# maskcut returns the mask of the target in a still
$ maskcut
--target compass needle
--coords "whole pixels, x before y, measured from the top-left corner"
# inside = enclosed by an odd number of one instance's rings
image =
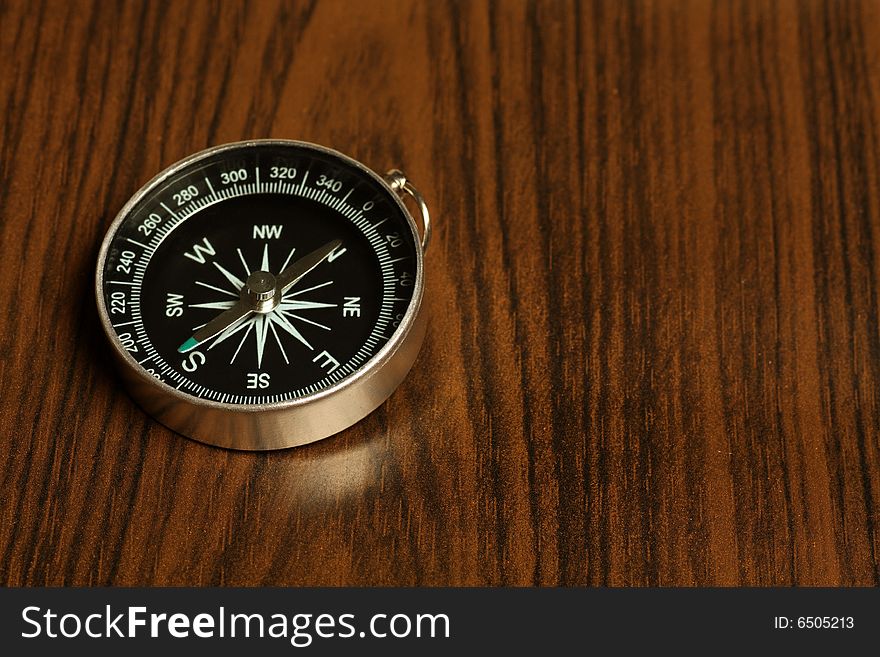
[[[423,288],[423,251],[430,225],[423,200],[399,171],[382,177],[344,155],[313,144],[279,140],[257,140],[219,146],[194,155],[166,169],[132,197],[110,227],[99,255],[96,287],[102,323],[135,399],[166,426],[209,444],[247,450],[275,449],[309,443],[345,429],[381,404],[400,383],[414,361],[424,335]],[[420,212],[414,220],[402,199],[409,194]]]
[[[211,344],[208,348],[209,350],[213,349],[220,344],[233,335],[239,332],[246,327],[249,327],[253,325],[253,318],[249,318],[248,320],[232,325],[216,336],[211,340]]]
[[[307,274],[315,268],[324,260],[333,254],[334,251],[342,245],[342,241],[337,239],[330,242],[304,256],[282,271],[277,278],[278,286],[281,296],[285,293]]]
[[[241,301],[223,312],[194,333],[191,337],[178,347],[178,352],[185,353],[191,350],[199,344],[211,338],[250,315],[252,311],[248,305]]]

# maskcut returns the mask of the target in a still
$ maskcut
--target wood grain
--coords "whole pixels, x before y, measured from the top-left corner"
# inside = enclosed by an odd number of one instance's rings
[[[572,585],[880,585],[880,323],[880,5],[875,2],[519,2],[74,2],[0,2],[0,286],[6,296],[0,324],[0,583],[11,585],[205,584]],[[164,166],[209,145],[258,136],[305,139],[337,148],[380,170],[399,165],[429,198],[437,229],[427,260],[429,331],[411,377],[379,411],[341,435],[311,446],[270,454],[231,453],[182,439],[146,417],[121,390],[97,322],[91,289],[98,244],[113,216],[138,187]]]

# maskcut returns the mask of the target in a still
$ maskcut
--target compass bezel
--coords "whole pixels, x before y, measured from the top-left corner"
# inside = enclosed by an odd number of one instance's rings
[[[276,139],[258,139],[227,143],[202,150],[174,163],[149,180],[129,199],[110,224],[99,251],[95,282],[95,293],[101,325],[111,345],[114,357],[131,394],[146,411],[171,429],[200,441],[236,449],[259,450],[300,445],[332,435],[358,421],[384,402],[407,374],[420,348],[425,328],[421,311],[424,292],[424,243],[414,219],[398,193],[378,174],[360,162],[336,150],[305,141]],[[402,319],[387,341],[354,372],[316,392],[281,401],[265,403],[225,403],[188,394],[154,377],[125,349],[112,325],[104,294],[105,267],[109,251],[120,227],[144,199],[160,186],[199,162],[231,151],[272,146],[297,148],[339,160],[375,182],[393,201],[409,229],[415,253],[415,273],[411,299]]]

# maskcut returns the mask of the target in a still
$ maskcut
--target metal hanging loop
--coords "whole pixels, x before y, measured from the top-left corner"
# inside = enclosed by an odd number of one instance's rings
[[[428,208],[424,198],[416,188],[409,182],[401,170],[393,169],[386,173],[385,180],[394,192],[401,196],[405,191],[416,203],[420,212],[423,228],[421,246],[423,253],[426,252],[430,240],[432,228]]]

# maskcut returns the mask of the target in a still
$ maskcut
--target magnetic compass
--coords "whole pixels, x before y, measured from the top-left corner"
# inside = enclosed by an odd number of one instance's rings
[[[385,401],[409,371],[423,340],[423,255],[431,232],[425,201],[399,170],[380,176],[345,155],[314,144],[279,140],[259,140],[222,145],[196,154],[166,169],[133,196],[112,223],[99,254],[96,282],[98,311],[130,393],[146,411],[173,430],[203,442],[236,449],[261,450],[295,446],[327,437],[357,422]],[[422,236],[402,200],[403,194],[414,198],[422,223]]]

